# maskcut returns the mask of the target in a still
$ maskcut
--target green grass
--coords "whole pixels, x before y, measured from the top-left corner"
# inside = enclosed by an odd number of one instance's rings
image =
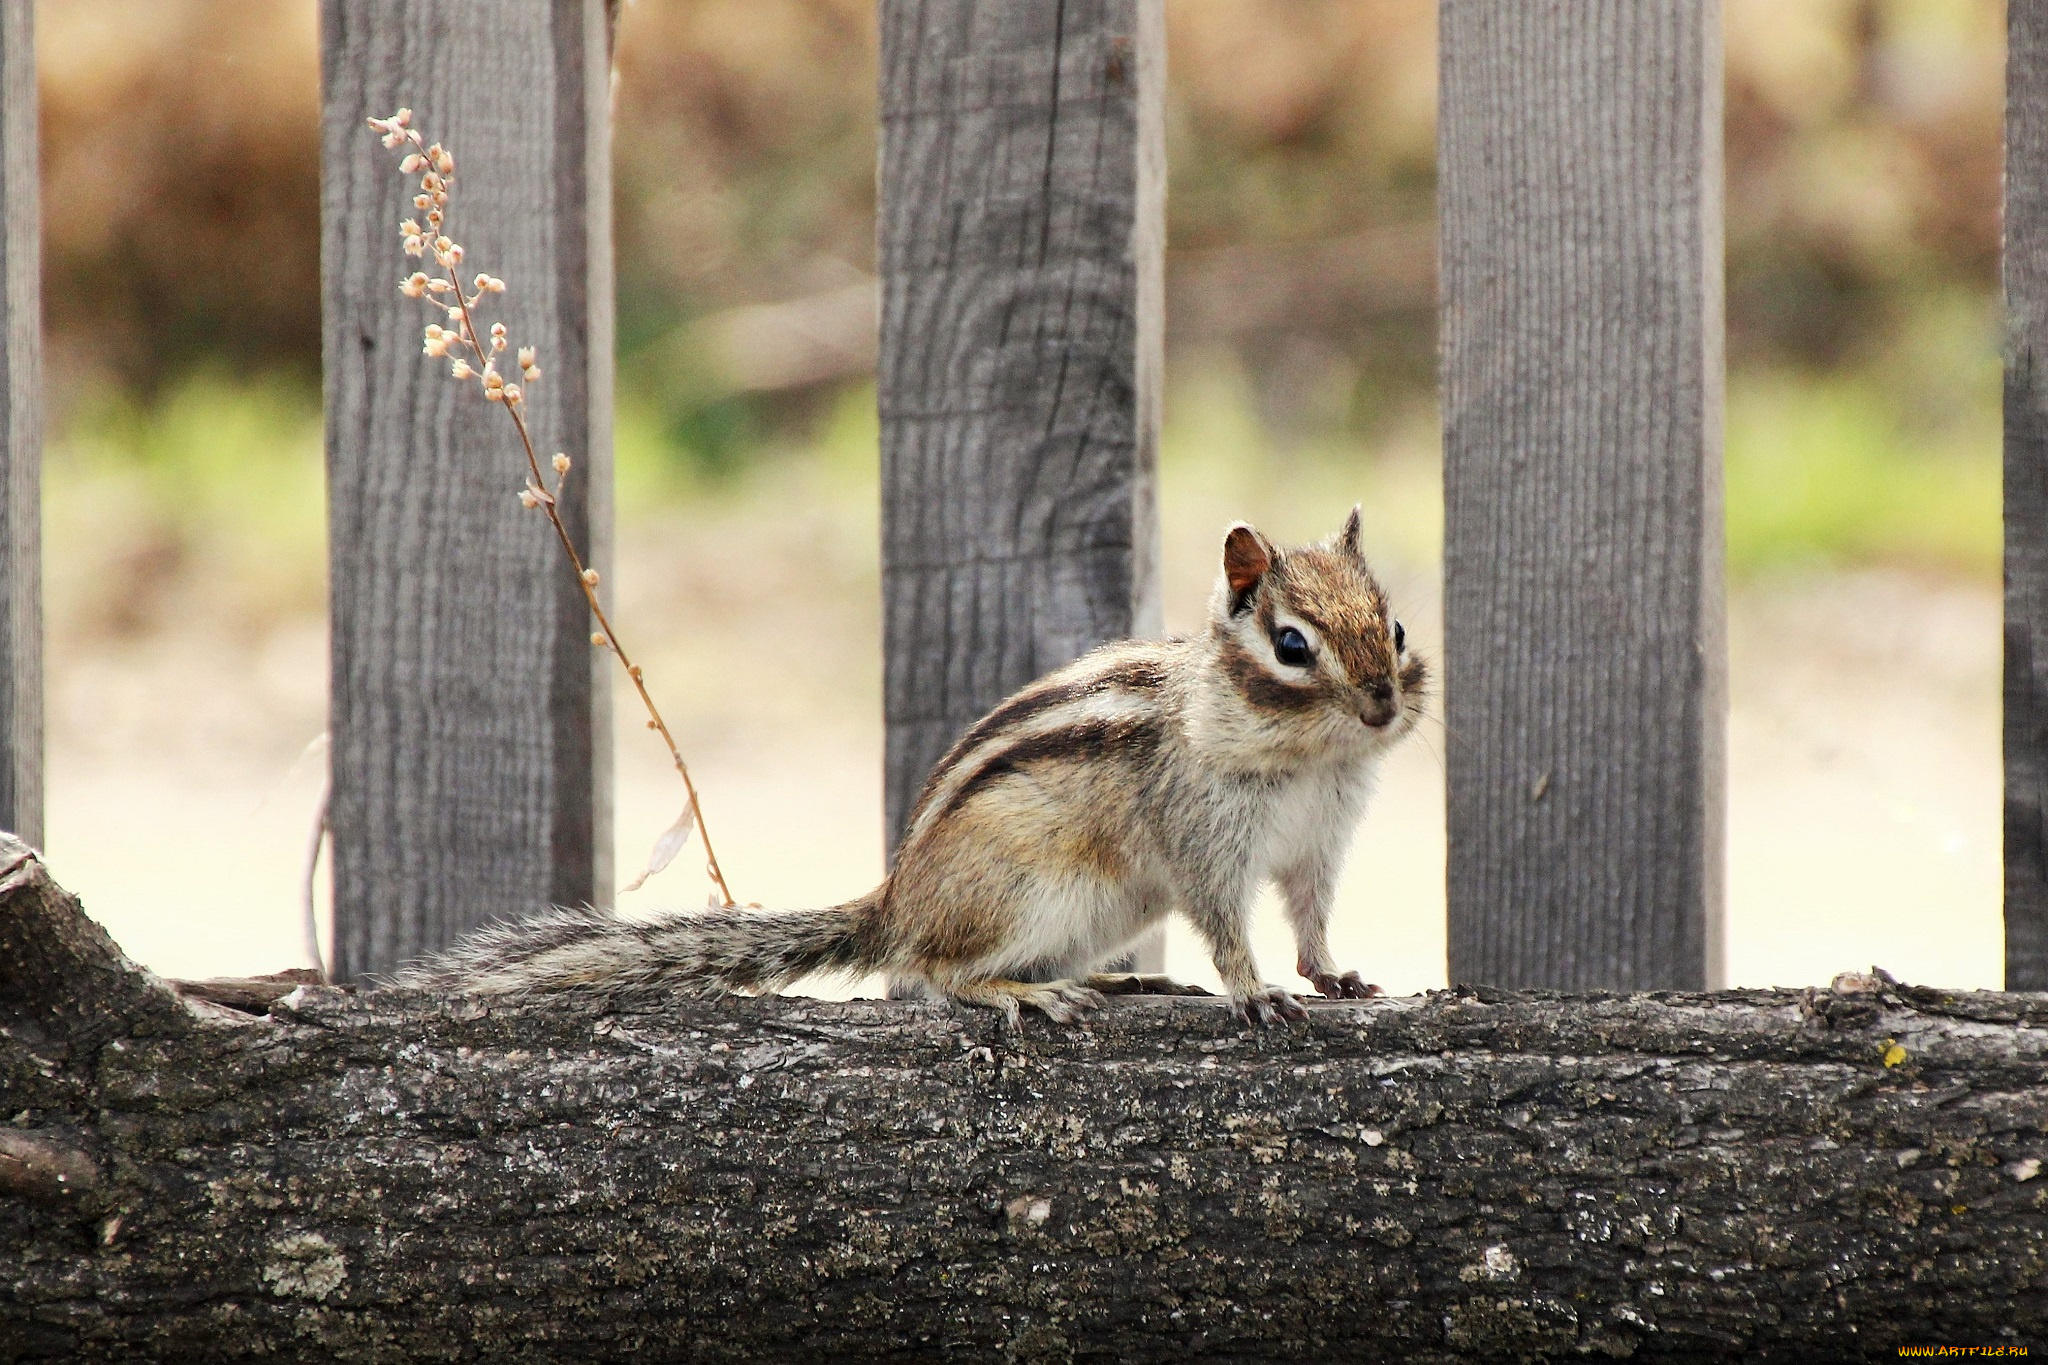
[[[177,582],[199,586],[198,601],[251,622],[323,609],[325,525],[319,394],[301,380],[197,374],[148,404],[112,393],[79,405],[51,441],[46,466],[46,546],[55,611]],[[1892,565],[1995,581],[2000,555],[2000,480],[1996,369],[1978,350],[1932,352],[1864,369],[1818,375],[1780,371],[1736,374],[1729,382],[1726,437],[1727,559],[1732,579],[1789,571]],[[1369,442],[1335,433],[1283,450],[1260,429],[1243,384],[1226,374],[1186,372],[1173,389],[1161,461],[1166,490],[1208,488],[1243,515],[1284,523],[1300,512],[1306,534],[1355,497],[1365,498],[1376,541],[1420,561],[1440,545],[1441,511],[1433,465],[1436,434],[1427,413]],[[751,446],[733,468],[713,467],[679,442],[661,405],[623,394],[616,415],[617,506],[622,521],[751,495],[775,469],[807,471],[796,496],[872,497],[877,431],[871,386],[852,386],[815,409],[807,430]]]
[[[879,434],[875,392],[871,383],[845,386],[821,406],[807,430],[796,437],[759,435],[738,455],[712,460],[676,432],[673,413],[657,402],[633,392],[621,392],[614,409],[615,508],[620,519],[656,514],[666,509],[745,495],[749,484],[773,467],[801,461],[827,477],[828,486],[875,482]]]
[[[45,464],[45,548],[54,595],[74,590],[89,598],[131,593],[159,597],[172,579],[198,584],[202,599],[228,613],[260,618],[324,609],[325,531],[321,412],[318,392],[309,385],[279,376],[242,379],[204,373],[188,379],[150,405],[119,393],[103,393],[80,405],[50,443]]]
[[[1877,376],[1853,374],[1815,377],[1778,374],[1736,376],[1730,382],[1726,434],[1727,549],[1730,575],[1738,579],[1772,571],[1892,564],[1982,578],[1997,577],[2001,548],[2001,489],[1999,415],[1994,400],[1961,406],[1939,423],[1918,420],[1907,399]]]

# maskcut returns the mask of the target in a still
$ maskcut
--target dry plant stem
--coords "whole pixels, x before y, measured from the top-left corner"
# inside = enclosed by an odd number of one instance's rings
[[[723,876],[711,840],[694,783],[680,750],[644,683],[641,670],[634,665],[621,643],[586,573],[586,567],[559,513],[558,501],[567,473],[559,475],[553,492],[539,502],[571,564],[607,647],[616,656],[669,751],[675,768],[684,781],[692,815],[705,850],[707,873],[716,885],[723,904],[730,906],[736,903]],[[476,357],[480,368],[489,362],[460,282],[451,268],[449,275],[462,316],[462,339]],[[502,403],[518,432],[535,487],[545,489],[544,477],[530,433],[519,410],[519,400],[509,400]]]
[[[310,836],[304,859],[301,889],[302,928],[304,939],[304,948],[310,964],[319,973],[321,982],[331,984],[332,979],[326,962],[320,935],[315,896],[319,862],[326,836],[332,789],[331,774],[323,777]]]
[[[466,346],[474,356],[488,396],[500,401],[515,425],[529,466],[530,504],[543,510],[572,566],[599,631],[594,640],[609,649],[626,672],[685,785],[692,820],[704,846],[707,871],[724,906],[736,904],[718,863],[696,788],[680,750],[643,681],[642,672],[625,651],[596,593],[595,576],[589,571],[559,513],[558,502],[570,465],[566,456],[558,455],[553,463],[559,475],[550,493],[531,436],[520,410],[524,395],[519,387],[501,383],[494,392],[489,385],[494,355],[507,349],[501,323],[492,332],[491,350],[487,351],[470,309],[487,292],[502,291],[502,280],[486,286],[487,277],[479,274],[474,300],[463,287],[456,270],[462,248],[447,244],[445,219],[438,206],[446,204],[453,177],[453,160],[437,163],[423,155],[439,203],[426,215],[435,263],[446,272],[447,290],[407,290],[415,296],[452,293],[454,305],[435,304],[462,321],[455,342]],[[371,127],[390,134],[384,144],[423,148],[423,138],[408,126],[411,112],[403,110],[390,121],[370,119]],[[519,352],[522,374],[530,383],[539,371],[527,368],[532,351]],[[408,253],[424,256],[429,248],[408,245]],[[428,279],[422,274],[412,277],[415,283]],[[427,199],[415,200],[416,206],[426,207]],[[429,354],[442,354],[430,344]],[[427,153],[442,149],[437,143]]]
[[[712,878],[725,905],[735,904],[717,860],[694,784],[681,752],[643,681],[642,671],[632,663],[598,598],[595,588],[586,576],[586,568],[558,511],[558,499],[567,474],[559,476],[552,496],[540,503],[575,571],[576,576],[607,647],[619,661],[671,755],[673,765],[684,782],[692,814],[705,849],[707,874]],[[517,430],[537,486],[542,476],[536,451],[516,402],[504,405]],[[466,300],[462,304],[467,344],[483,359]]]

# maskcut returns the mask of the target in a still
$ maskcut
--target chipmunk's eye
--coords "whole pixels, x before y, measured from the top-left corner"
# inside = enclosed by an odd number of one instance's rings
[[[1300,631],[1292,627],[1285,627],[1274,633],[1273,642],[1276,657],[1281,663],[1291,666],[1307,666],[1312,658],[1308,643]]]
[[[1393,623],[1393,640],[1397,655],[1405,651],[1405,630],[1401,622],[1397,618]]]

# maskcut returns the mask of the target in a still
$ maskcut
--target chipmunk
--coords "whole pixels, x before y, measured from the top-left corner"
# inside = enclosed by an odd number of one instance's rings
[[[1109,643],[1017,691],[959,738],[926,778],[891,873],[874,891],[841,905],[815,909],[712,908],[637,922],[594,909],[557,910],[536,920],[485,929],[400,981],[486,994],[659,988],[694,995],[777,988],[816,972],[881,973],[966,1004],[997,1008],[1015,1028],[1027,1007],[1065,1024],[1104,1004],[1103,990],[1178,991],[1168,978],[1091,973],[1176,909],[1203,935],[1238,1016],[1267,1026],[1306,1017],[1294,995],[1262,980],[1247,938],[1256,892],[1268,878],[1279,883],[1298,944],[1297,970],[1326,997],[1367,997],[1379,989],[1333,966],[1325,934],[1338,872],[1384,756],[1420,719],[1428,673],[1361,554],[1358,508],[1325,544],[1283,551],[1246,523],[1228,529],[1206,630],[1190,638]]]

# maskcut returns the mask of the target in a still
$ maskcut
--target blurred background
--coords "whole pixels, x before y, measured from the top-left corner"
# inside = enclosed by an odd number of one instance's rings
[[[1727,471],[1732,673],[1729,962],[1736,984],[1806,983],[1875,961],[1914,981],[1999,985],[1999,187],[2004,12],[1997,0],[1727,0]],[[315,0],[44,0],[40,5],[48,388],[49,862],[133,955],[174,976],[264,971],[300,964],[297,880],[318,785],[326,684],[319,383],[317,25]],[[636,0],[622,18],[617,92],[619,617],[691,759],[734,890],[769,905],[846,898],[881,875],[877,443],[873,391],[874,0]],[[1197,622],[1223,526],[1245,516],[1284,540],[1322,536],[1363,499],[1370,547],[1415,639],[1436,645],[1441,512],[1434,379],[1434,0],[1169,0],[1168,421],[1161,470],[1168,626]],[[1400,991],[1443,985],[1443,728],[1437,723],[1395,764],[1357,848],[1334,935],[1343,962]],[[619,867],[636,868],[680,801],[661,755],[621,704]],[[688,854],[626,904],[697,903],[704,893]],[[1258,944],[1270,975],[1285,981],[1293,950],[1269,913]],[[1198,950],[1177,935],[1169,966],[1210,981]]]

